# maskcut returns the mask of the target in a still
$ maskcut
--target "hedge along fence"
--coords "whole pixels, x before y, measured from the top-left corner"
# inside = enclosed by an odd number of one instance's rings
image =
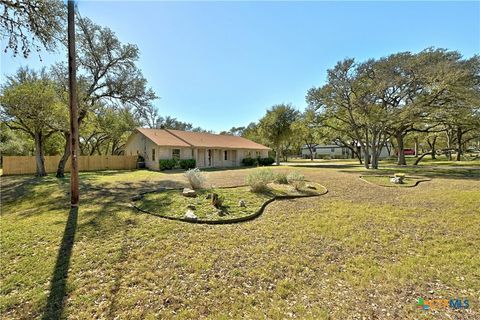
[[[137,156],[116,156],[94,155],[92,156],[79,156],[78,163],[80,171],[120,170],[125,169],[136,169]],[[36,174],[36,162],[34,156],[3,156],[3,175]],[[52,173],[56,172],[61,156],[45,156],[45,168],[47,173]],[[70,158],[66,164],[65,171],[70,172]]]

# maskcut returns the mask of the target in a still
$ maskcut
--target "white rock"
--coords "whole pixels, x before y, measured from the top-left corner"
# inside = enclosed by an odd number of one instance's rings
[[[398,184],[403,184],[403,177],[393,177],[395,178],[391,178],[390,181],[391,183]]]
[[[194,220],[198,219],[197,218],[197,217],[192,210],[189,209],[189,211],[188,209],[184,216],[184,218]]]
[[[246,207],[246,204],[245,200],[242,199],[238,201],[240,202],[238,203],[239,207]]]
[[[183,196],[190,197],[196,197],[196,193],[195,190],[188,188],[184,188],[182,194]]]

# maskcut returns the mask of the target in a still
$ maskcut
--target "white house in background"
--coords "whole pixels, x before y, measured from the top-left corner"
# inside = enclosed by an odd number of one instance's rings
[[[268,157],[268,152],[270,148],[242,137],[226,135],[222,135],[166,129],[155,129],[137,128],[128,139],[125,146],[125,155],[139,155],[144,158],[146,167],[153,170],[159,170],[159,159],[195,159],[197,167],[225,167],[240,166],[244,158],[251,157],[259,157],[264,158]]]
[[[343,159],[354,158],[354,155],[352,155],[352,151],[347,147],[339,146],[335,144],[315,144],[312,148],[314,158],[328,158],[328,157],[332,158]],[[310,158],[310,150],[307,145],[303,145],[301,150],[301,154],[302,158]],[[390,156],[390,152],[388,148],[384,146],[381,151],[379,158],[380,159],[388,158]],[[358,147],[359,151],[360,153],[360,147]]]

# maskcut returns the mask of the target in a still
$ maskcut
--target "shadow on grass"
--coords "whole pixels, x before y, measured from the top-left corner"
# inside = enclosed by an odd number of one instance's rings
[[[68,271],[75,237],[78,214],[78,208],[71,208],[65,228],[61,244],[59,249],[50,287],[50,291],[42,319],[61,319],[63,312],[66,293],[66,288],[68,276]]]

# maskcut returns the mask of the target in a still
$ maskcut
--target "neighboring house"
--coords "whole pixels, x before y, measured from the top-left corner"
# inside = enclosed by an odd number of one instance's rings
[[[268,152],[270,148],[239,136],[222,135],[166,129],[153,129],[137,128],[132,135],[128,138],[125,148],[125,155],[139,155],[143,157],[147,168],[155,170],[159,170],[159,159],[195,159],[197,167],[225,167],[240,166],[243,159],[249,157],[268,157]]]
[[[332,158],[343,159],[354,158],[354,156],[349,148],[332,144],[325,145],[321,144],[316,144],[318,145],[314,145],[312,149],[314,158],[323,158],[328,157]],[[310,150],[307,145],[303,145],[301,150],[301,154],[302,158],[310,158]],[[385,145],[382,149],[379,158],[381,159],[390,157],[390,151]]]

